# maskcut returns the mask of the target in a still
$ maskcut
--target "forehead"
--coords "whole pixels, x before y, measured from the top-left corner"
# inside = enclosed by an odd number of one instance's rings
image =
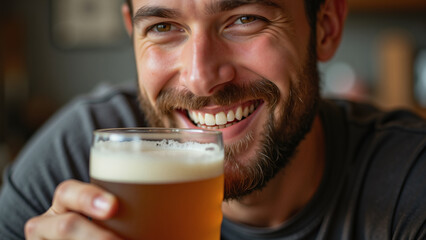
[[[143,15],[159,8],[164,9],[169,9],[173,10],[173,13],[179,13],[186,12],[185,14],[197,15],[204,14],[211,15],[232,10],[236,8],[248,5],[252,5],[272,7],[283,10],[289,10],[296,5],[303,5],[304,1],[300,0],[133,0],[133,12],[134,16]]]
[[[254,4],[277,5],[280,3],[284,2],[286,0],[129,0],[135,5],[153,5],[157,4],[164,5],[184,5],[193,6],[200,5],[205,7],[205,8],[224,6],[228,6],[244,4]]]

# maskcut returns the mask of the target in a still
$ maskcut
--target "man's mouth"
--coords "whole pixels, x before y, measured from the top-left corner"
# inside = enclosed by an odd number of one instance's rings
[[[187,110],[187,115],[197,127],[209,129],[220,129],[224,128],[229,127],[243,120],[251,115],[257,108],[261,104],[261,100],[254,100],[235,106],[230,109],[220,111],[216,112],[199,110]]]

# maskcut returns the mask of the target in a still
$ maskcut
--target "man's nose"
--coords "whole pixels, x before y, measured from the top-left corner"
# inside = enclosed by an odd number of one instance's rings
[[[228,51],[225,43],[219,39],[205,34],[198,34],[196,35],[192,35],[185,44],[182,54],[183,65],[180,80],[183,85],[194,94],[200,96],[210,96],[229,82],[233,80],[235,76],[235,69],[229,59],[229,51]]]

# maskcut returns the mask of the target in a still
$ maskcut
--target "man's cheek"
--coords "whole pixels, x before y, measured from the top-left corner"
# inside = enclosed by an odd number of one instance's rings
[[[261,57],[265,61],[260,61],[255,67],[257,67],[257,72],[261,73],[262,77],[268,79],[278,87],[280,94],[280,98],[278,104],[278,108],[284,106],[290,96],[290,91],[292,87],[298,85],[299,80],[298,77],[300,60],[292,56],[289,49],[282,47],[275,47],[274,49],[270,46],[260,45],[258,51]],[[275,120],[277,117],[275,115]]]
[[[159,92],[160,92],[173,76],[173,66],[171,56],[158,49],[152,48],[150,50],[144,51],[144,55],[139,59],[138,64],[138,68],[140,83],[146,90],[147,96],[151,101],[155,100]]]
[[[289,87],[285,80],[295,67],[297,62],[297,61],[293,56],[292,51],[285,46],[279,47],[286,42],[278,42],[274,39],[276,38],[260,37],[256,39],[256,40],[244,45],[239,49],[237,54],[242,56],[243,65],[257,74],[273,82],[277,85],[279,85],[280,91]]]
[[[145,104],[149,104],[153,107],[155,107],[155,96],[153,96],[153,93],[155,93],[155,89],[151,81],[153,78],[148,76],[145,74],[141,74],[141,71],[139,71],[138,77],[140,96],[142,102],[143,100]]]
[[[144,86],[147,84],[142,84],[140,81],[140,101],[142,101],[145,103],[143,104],[148,104],[152,107],[154,107],[154,104],[152,100],[150,99]]]

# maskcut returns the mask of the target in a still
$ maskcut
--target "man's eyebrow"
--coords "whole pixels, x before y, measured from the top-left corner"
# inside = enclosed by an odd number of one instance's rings
[[[217,1],[213,2],[206,7],[208,13],[210,14],[214,14],[220,12],[229,11],[244,5],[254,4],[258,4],[263,5],[279,8],[281,8],[277,3],[271,0],[219,0],[221,1]]]
[[[174,18],[181,16],[181,15],[178,11],[173,9],[160,7],[154,6],[144,6],[140,8],[139,8],[133,17],[133,22],[136,22],[144,18],[149,17]]]

